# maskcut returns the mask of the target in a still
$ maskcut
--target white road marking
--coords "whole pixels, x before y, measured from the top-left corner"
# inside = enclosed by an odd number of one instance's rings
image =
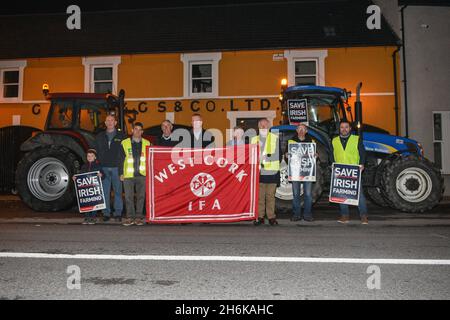
[[[324,258],[302,257],[275,257],[253,256],[196,256],[174,255],[109,255],[87,254],[59,254],[37,253],[5,252],[0,252],[0,258],[25,258],[48,259],[73,259],[96,260],[135,260],[158,261],[210,261],[214,262],[218,261],[225,262],[278,262],[301,263],[323,263],[346,264],[382,264],[405,265],[450,265],[450,260],[442,259],[381,259],[359,258]]]

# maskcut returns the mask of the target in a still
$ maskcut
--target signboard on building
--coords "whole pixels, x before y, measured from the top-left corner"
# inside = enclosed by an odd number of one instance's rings
[[[94,171],[96,172],[91,172],[74,175],[75,189],[77,197],[78,205],[80,213],[95,211],[105,209],[106,207],[104,194],[101,179],[98,171]]]
[[[332,168],[329,201],[332,202],[342,204],[353,205],[357,206],[359,203],[359,196],[361,180],[361,171],[359,165],[352,165],[333,163]]]
[[[303,123],[308,124],[308,116],[307,99],[292,99],[287,101],[288,111],[288,115],[289,123],[292,125],[299,125],[297,124]]]
[[[288,181],[297,181],[316,182],[316,143],[290,143],[288,146],[289,150],[288,150],[290,157],[289,156],[288,175]]]

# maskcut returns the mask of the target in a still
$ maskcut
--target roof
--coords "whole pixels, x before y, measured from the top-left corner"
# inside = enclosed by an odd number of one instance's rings
[[[68,30],[65,23],[69,16],[64,12],[60,14],[5,15],[0,18],[0,59],[9,59],[43,57],[92,56],[149,53],[164,53],[280,49],[345,47],[362,46],[396,46],[399,40],[384,19],[380,30],[368,30],[366,26],[367,8],[372,2],[368,0],[325,0],[321,1],[272,2],[210,5],[96,12],[81,12],[81,30]]]
[[[81,93],[76,92],[70,93],[61,93],[57,92],[59,93],[51,93],[45,97],[48,99],[68,99],[72,98],[77,99],[89,99],[98,100],[96,99],[103,100],[107,101],[106,100],[110,94],[89,93]]]
[[[327,92],[331,94],[338,94],[343,95],[346,93],[343,89],[335,87],[315,86],[310,85],[308,86],[294,86],[288,87],[285,91],[285,92],[302,91],[318,91]]]

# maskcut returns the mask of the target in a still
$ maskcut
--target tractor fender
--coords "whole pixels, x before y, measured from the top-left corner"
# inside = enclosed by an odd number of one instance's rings
[[[50,146],[63,146],[69,149],[81,159],[84,159],[88,148],[85,140],[82,136],[78,137],[64,133],[54,132],[44,132],[40,133],[24,142],[21,146],[20,150],[24,152],[29,152],[41,147]]]

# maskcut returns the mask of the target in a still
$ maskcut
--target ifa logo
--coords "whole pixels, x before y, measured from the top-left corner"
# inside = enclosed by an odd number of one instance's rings
[[[200,173],[196,175],[195,175],[191,181],[190,186],[192,192],[195,196],[200,197],[200,198],[209,196],[215,189],[216,185],[215,179],[210,174],[204,173]]]

